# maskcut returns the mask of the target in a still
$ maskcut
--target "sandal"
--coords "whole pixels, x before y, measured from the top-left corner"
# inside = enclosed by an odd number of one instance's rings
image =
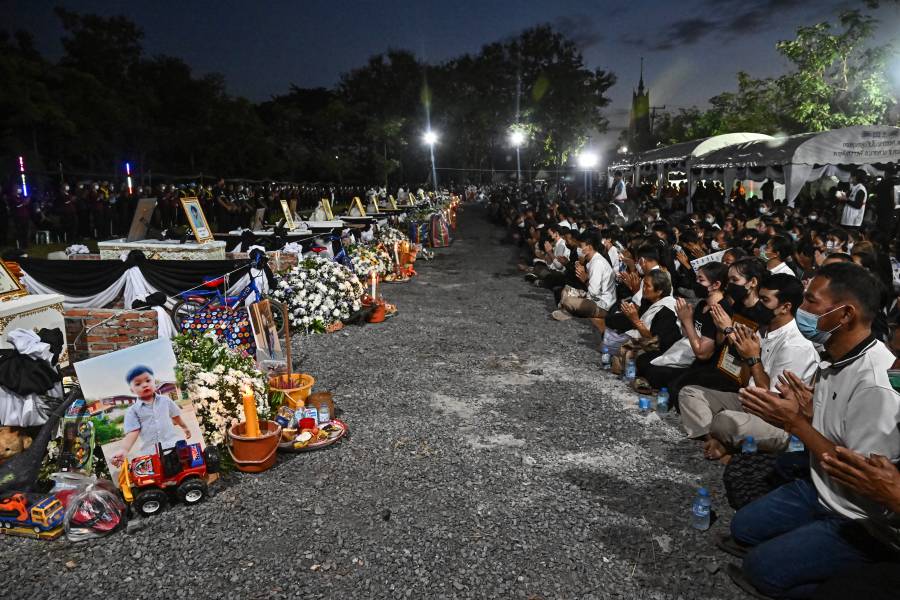
[[[634,381],[632,385],[634,390],[638,393],[644,395],[653,395],[654,390],[647,379],[642,377],[637,377]]]
[[[763,594],[756,589],[743,573],[741,568],[734,564],[729,564],[726,568],[726,572],[733,582],[746,593],[752,597],[764,600],[771,600],[772,597]]]
[[[720,535],[716,542],[716,547],[726,553],[737,558],[742,559],[748,554],[750,547],[737,542],[731,535]]]

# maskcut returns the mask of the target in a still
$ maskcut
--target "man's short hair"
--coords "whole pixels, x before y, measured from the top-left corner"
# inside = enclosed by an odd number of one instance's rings
[[[794,246],[792,240],[787,237],[780,235],[775,235],[770,240],[772,249],[778,254],[779,258],[783,260],[791,256]]]
[[[668,272],[661,269],[654,269],[644,275],[644,279],[649,279],[652,287],[664,297],[671,295],[672,291],[672,283],[670,274]]]
[[[790,311],[792,315],[796,315],[796,313],[803,300],[804,287],[801,281],[797,278],[786,273],[779,273],[766,276],[760,283],[760,288],[764,288],[773,291],[780,304],[790,303],[791,307]]]
[[[143,365],[138,365],[133,368],[127,373],[126,378],[126,383],[130,385],[133,379],[144,373],[154,376],[154,372],[150,367]]]
[[[643,245],[636,250],[635,256],[636,260],[643,258],[657,262],[660,262],[660,257],[659,250],[654,246],[647,244],[648,245]]]
[[[882,284],[870,273],[864,268],[852,262],[841,262],[823,266],[816,274],[816,278],[823,278],[828,280],[828,293],[838,302],[852,300],[859,306],[864,321],[869,323],[873,320],[881,305]]]

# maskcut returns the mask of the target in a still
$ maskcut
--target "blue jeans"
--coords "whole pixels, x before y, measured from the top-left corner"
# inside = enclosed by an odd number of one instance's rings
[[[739,510],[731,522],[731,532],[734,540],[753,547],[744,559],[743,573],[761,593],[778,598],[811,598],[816,588],[820,583],[855,567],[882,559],[890,554],[887,548],[870,536],[861,525],[829,510],[820,503],[814,486],[809,479],[800,479],[784,485]]]

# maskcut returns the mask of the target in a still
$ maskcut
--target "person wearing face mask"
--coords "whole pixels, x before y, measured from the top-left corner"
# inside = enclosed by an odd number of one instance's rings
[[[679,319],[680,327],[688,341],[694,360],[688,367],[669,364],[670,355],[664,353],[648,352],[639,356],[636,363],[638,375],[645,378],[652,388],[668,387],[672,404],[677,409],[680,389],[683,385],[698,384],[710,376],[718,380],[717,373],[713,363],[717,355],[717,330],[711,314],[712,307],[719,305],[730,314],[732,310],[731,302],[725,297],[723,291],[727,281],[727,267],[718,262],[711,262],[703,265],[697,270],[694,291],[701,300],[693,307],[682,298],[676,299],[676,314]]]
[[[874,277],[861,267],[850,262],[824,266],[805,289],[803,302],[796,316],[798,329],[806,338],[825,344],[826,354],[810,387],[788,370],[777,387],[779,394],[758,386],[748,387],[740,391],[743,409],[799,438],[810,454],[811,479],[799,479],[782,486],[739,510],[731,521],[732,541],[745,552],[742,568],[729,567],[729,573],[739,584],[742,580],[765,595],[775,597],[810,597],[817,586],[832,574],[883,560],[897,560],[890,548],[900,548],[900,531],[890,526],[890,512],[877,502],[862,496],[833,477],[823,465],[839,446],[866,456],[879,455],[894,463],[900,458],[900,396],[892,389],[887,372],[896,359],[890,350],[872,336],[871,323],[879,307],[879,287]]]
[[[783,273],[794,276],[794,272],[785,261],[793,253],[793,243],[788,239],[780,235],[775,235],[768,240],[763,250],[760,254],[760,258],[766,262],[766,267],[770,273],[775,274]]]
[[[728,335],[728,340],[749,369],[750,380],[748,385],[777,391],[776,385],[783,372],[792,371],[805,383],[810,383],[818,363],[818,356],[812,343],[801,334],[793,318],[803,299],[803,286],[793,275],[775,274],[764,277],[759,289],[760,303],[768,310],[770,315],[757,334],[744,325],[736,324]],[[691,386],[683,388],[681,394],[682,423],[689,437],[704,440],[704,456],[711,460],[726,459],[738,449],[746,436],[753,436],[761,452],[782,452],[787,446],[790,437],[785,431],[743,411],[738,394]]]
[[[612,308],[616,300],[615,285],[615,275],[610,264],[599,251],[602,245],[599,233],[589,231],[581,235],[581,255],[575,267],[575,275],[585,286],[587,290],[573,290],[568,293],[563,293],[558,309],[550,315],[556,320],[564,321],[574,317],[590,319],[593,325],[602,332],[605,328],[605,317]]]
[[[760,326],[770,318],[771,314],[759,301],[758,289],[759,283],[767,273],[763,264],[759,259],[748,257],[735,262],[729,267],[728,276],[728,282],[725,292],[733,304],[733,312]],[[734,324],[730,315],[719,307],[713,307],[712,316],[722,338],[728,335],[730,329]]]

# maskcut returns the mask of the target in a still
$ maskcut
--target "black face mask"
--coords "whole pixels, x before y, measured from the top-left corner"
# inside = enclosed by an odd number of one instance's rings
[[[775,317],[774,311],[766,307],[760,302],[758,302],[755,318],[760,326],[768,326]]]
[[[698,282],[694,282],[693,286],[693,290],[696,296],[701,299],[708,297],[709,291],[707,287],[703,285]]]
[[[726,288],[728,295],[737,303],[743,303],[747,297],[749,292],[745,287],[734,283],[729,283]]]

